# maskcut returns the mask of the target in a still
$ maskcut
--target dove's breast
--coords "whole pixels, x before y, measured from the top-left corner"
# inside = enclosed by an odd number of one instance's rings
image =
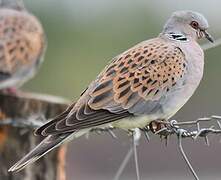
[[[204,62],[204,55],[203,51],[199,45],[195,42],[190,42],[183,44],[180,48],[183,52],[185,55],[187,63],[187,71],[182,83],[181,84],[175,91],[167,95],[167,96],[162,104],[163,104],[163,111],[165,115],[164,119],[165,118],[167,119],[174,115],[189,99],[192,96],[199,85],[201,80],[203,76]]]
[[[179,47],[182,51],[184,53],[187,67],[187,70],[184,77],[177,83],[177,86],[163,96],[159,102],[160,104],[156,110],[151,113],[146,113],[135,116],[128,119],[124,119],[114,123],[113,126],[118,127],[125,129],[130,129],[140,127],[140,128],[144,127],[154,120],[166,120],[172,117],[189,99],[193,94],[197,88],[201,80],[203,75],[204,59],[204,55],[202,50],[198,44],[194,42],[189,42]],[[189,47],[192,46],[192,48]]]

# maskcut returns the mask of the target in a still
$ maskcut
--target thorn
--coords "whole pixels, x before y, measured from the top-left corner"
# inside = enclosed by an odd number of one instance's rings
[[[163,141],[163,137],[164,136],[160,135],[160,140],[162,144]]]
[[[201,118],[198,118],[197,121],[207,121],[211,120],[211,117],[205,117]]]
[[[200,131],[200,123],[198,121],[196,125],[197,125],[197,130]]]
[[[221,129],[221,124],[219,120],[217,120],[218,127]],[[221,143],[221,139],[220,138],[219,143]]]
[[[165,137],[165,146],[167,147],[169,143],[169,140],[170,136],[169,135]]]
[[[110,135],[112,138],[117,139],[119,139],[117,137],[111,129],[107,129],[107,131]]]
[[[98,135],[101,135],[102,134],[101,130],[97,129],[96,129],[95,133]]]
[[[90,136],[89,132],[85,134],[85,138],[88,140],[89,140],[89,136]]]
[[[209,141],[208,136],[205,136],[204,140],[205,138],[205,143],[207,146],[211,146],[210,145]]]
[[[219,120],[217,120],[217,123],[220,129],[221,129],[221,124]]]
[[[201,132],[202,131],[198,131],[198,133],[193,137],[194,141],[200,136]]]
[[[146,131],[144,131],[145,139],[148,141],[146,142],[150,142],[150,138],[148,132]]]
[[[143,127],[145,128],[141,129],[145,136],[146,141],[149,142],[150,142],[150,137],[148,133],[150,131],[148,127]]]

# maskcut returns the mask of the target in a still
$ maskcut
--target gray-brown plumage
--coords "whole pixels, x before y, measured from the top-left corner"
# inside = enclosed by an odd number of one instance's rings
[[[0,90],[5,89],[16,88],[20,86],[34,75],[39,66],[43,60],[43,56],[46,45],[45,35],[42,27],[39,21],[31,14],[26,10],[22,1],[18,0],[0,0]]]
[[[21,169],[31,162],[33,162],[52,149],[70,138],[76,138],[90,131],[91,129],[99,127],[114,127],[128,130],[136,128],[142,128],[148,125],[152,120],[167,120],[177,112],[187,101],[192,95],[196,89],[203,75],[204,55],[202,50],[196,41],[199,38],[205,37],[211,41],[212,39],[206,31],[208,24],[206,20],[201,14],[190,11],[178,11],[173,14],[167,22],[161,34],[156,38],[142,42],[114,58],[82,94],[80,98],[62,114],[52,120],[36,130],[35,134],[46,138],[42,142],[42,143],[12,167],[9,171],[16,171]]]
[[[90,86],[81,97],[66,118],[58,121],[58,123],[56,118],[55,123],[45,125],[36,131],[36,134],[46,136],[53,134],[59,134],[59,131],[66,132],[77,130],[83,128],[89,128],[97,126],[124,118],[147,113],[150,114],[160,110],[160,101],[162,97],[166,93],[173,90],[184,76],[186,71],[186,63],[184,55],[180,49],[173,45],[159,38],[141,43],[117,57],[113,60]],[[144,103],[149,103],[147,108]]]

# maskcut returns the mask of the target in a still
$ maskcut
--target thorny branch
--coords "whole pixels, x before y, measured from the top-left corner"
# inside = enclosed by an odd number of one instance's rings
[[[183,149],[182,140],[184,138],[192,138],[195,140],[200,137],[201,137],[205,139],[205,143],[209,146],[209,142],[208,137],[209,134],[221,134],[221,126],[220,119],[221,121],[221,116],[217,116],[213,115],[214,116],[204,118],[200,118],[194,121],[180,122],[179,124],[177,121],[173,120],[169,122],[163,123],[165,122],[159,122],[165,124],[166,126],[155,133],[156,134],[158,135],[167,137],[174,134],[177,135],[178,141],[178,146],[182,156],[186,163],[189,169],[193,175],[196,180],[200,180],[199,179],[192,166],[185,153]],[[218,128],[219,129],[217,129],[213,126],[206,128],[200,128],[200,123],[207,122],[211,121],[209,122],[215,121]],[[190,125],[195,127],[195,129],[193,130],[184,129],[183,126],[187,126],[185,125]]]
[[[169,136],[176,135],[178,140],[178,147],[180,152],[190,171],[194,175],[195,180],[199,180],[199,179],[188,158],[183,148],[182,141],[183,138],[191,138],[195,140],[201,137],[205,139],[205,143],[209,146],[209,142],[208,135],[213,134],[221,134],[221,116],[214,115],[210,117],[198,118],[197,120],[193,121],[177,122],[176,120],[166,121],[154,121],[153,123],[157,124],[157,126],[161,128],[156,131],[152,129],[151,124],[143,129],[136,129],[128,134],[133,135],[133,146],[129,150],[116,174],[115,175],[114,180],[118,180],[123,172],[124,169],[128,163],[133,153],[134,155],[134,160],[135,160],[137,180],[140,180],[137,152],[137,147],[139,144],[140,135],[141,131],[145,136],[148,142],[150,141],[149,132],[151,132],[156,135],[160,136],[161,139],[165,139],[166,145],[168,142]],[[4,121],[0,121],[0,125],[11,125],[16,127],[27,128],[34,128],[38,127],[42,125],[42,121],[36,120],[38,121],[25,121],[21,120],[17,121],[13,121],[12,119],[5,119]],[[113,133],[114,127],[105,128],[104,129],[98,128],[92,130],[91,132],[95,132],[99,134],[103,132],[109,133],[112,137],[116,139],[118,137]],[[200,124],[206,122],[212,123],[216,123],[212,126],[205,128],[200,128]],[[185,126],[189,126],[186,129]]]
[[[144,134],[148,142],[149,142],[150,138],[149,137],[149,132],[152,132],[156,135],[160,136],[161,139],[165,139],[167,145],[168,137],[172,135],[176,135],[178,140],[178,147],[180,152],[190,171],[193,175],[195,179],[195,180],[199,180],[199,179],[188,158],[183,148],[182,141],[182,139],[187,138],[191,138],[195,140],[196,140],[201,137],[205,139],[206,144],[209,146],[209,142],[208,135],[213,134],[221,134],[221,116],[217,116],[213,115],[214,116],[208,117],[200,118],[194,121],[178,122],[175,120],[171,120],[170,122],[160,121],[153,122],[153,123],[157,123],[161,128],[157,131],[153,132],[150,126],[148,126],[142,129],[140,129]],[[119,180],[120,177],[129,160],[132,155],[132,148],[134,147],[131,147],[128,152],[118,170],[115,176],[114,180]],[[214,123],[216,123],[212,126],[207,128],[202,128],[201,129],[200,124],[205,122]],[[185,126],[189,126],[186,129]],[[136,174],[139,175],[139,172]],[[214,127],[216,126],[217,128]],[[135,150],[134,153],[136,152]],[[141,178],[136,178],[139,179]]]
[[[179,144],[179,148],[182,155],[185,161],[187,162],[188,166],[195,178],[195,179],[199,179],[198,178],[196,174],[188,160],[188,159],[183,150],[182,143],[182,138],[184,137],[191,137],[195,139],[200,136],[201,137],[203,136],[205,139],[207,145],[209,145],[208,136],[207,136],[209,133],[218,134],[220,133],[221,125],[220,121],[218,121],[217,122],[220,129],[217,130],[212,127],[204,129],[200,129],[199,124],[198,122],[203,121],[209,121],[213,119],[217,119],[219,120],[221,118],[218,116],[211,116],[213,117],[198,119],[197,121],[177,123],[177,122],[172,126],[176,126],[180,125],[181,126],[186,124],[191,125],[197,124],[197,131],[193,132],[193,130],[191,133],[186,131],[179,131],[178,137]],[[134,149],[130,148],[120,166],[114,177],[114,180],[119,180],[120,177],[128,163],[132,155],[133,150]],[[204,44],[201,46],[204,51],[214,48],[215,48],[221,45],[221,38],[217,39],[216,40],[213,44],[209,43]],[[178,133],[178,128],[175,132],[175,127],[171,129],[162,129],[159,133],[158,131],[159,135],[164,132],[164,133],[168,133],[168,136],[165,136],[166,146],[169,138],[169,135],[171,135],[175,133]],[[151,130],[149,129],[151,128],[147,127],[143,129],[142,130],[148,142],[150,141],[150,138],[148,132]]]

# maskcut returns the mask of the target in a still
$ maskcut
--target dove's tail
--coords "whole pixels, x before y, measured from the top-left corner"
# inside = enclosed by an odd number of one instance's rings
[[[62,135],[51,135],[47,137],[38,145],[24,157],[11,167],[8,171],[19,171],[26,167],[29,164],[34,162],[53,149],[61,145],[71,134],[66,134]]]
[[[72,139],[72,138],[76,138],[86,133],[87,132],[80,133],[69,133],[57,135],[51,135],[47,137],[38,145],[24,157],[11,167],[8,171],[12,171],[11,172],[15,171],[17,172],[21,170],[27,166],[28,165],[34,162],[49,152],[53,149],[59,146],[65,141],[65,142]]]

